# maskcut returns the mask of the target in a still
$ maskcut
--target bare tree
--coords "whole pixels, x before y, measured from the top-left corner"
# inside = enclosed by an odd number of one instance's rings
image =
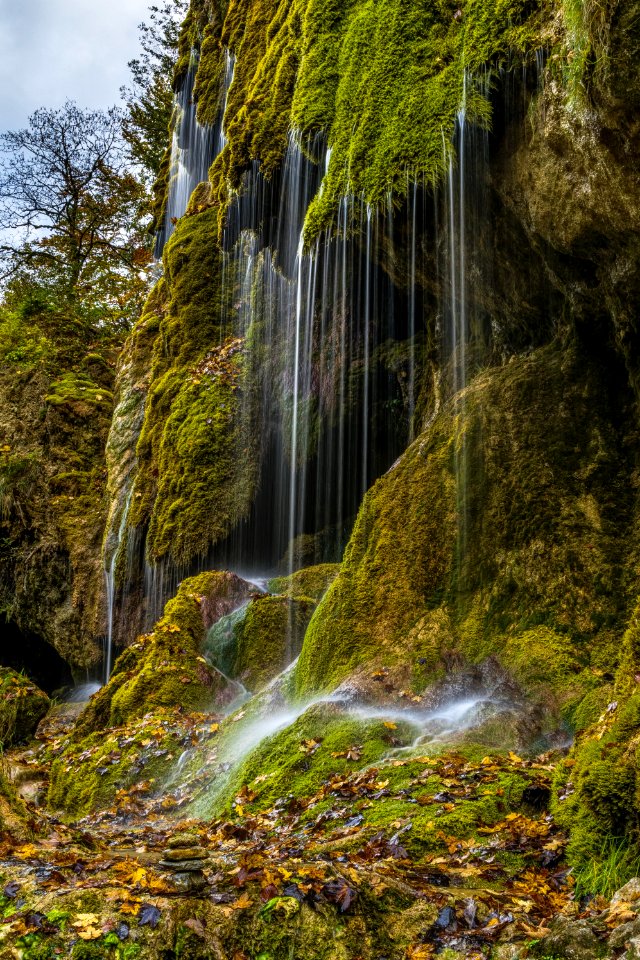
[[[84,111],[70,101],[60,110],[41,108],[33,114],[26,129],[0,134],[0,276],[31,275],[41,283],[53,284],[74,299],[98,303],[125,314],[147,281],[139,274],[149,260],[144,224],[139,223],[142,186],[129,168],[126,147],[122,135],[122,113],[116,107],[106,111]]]

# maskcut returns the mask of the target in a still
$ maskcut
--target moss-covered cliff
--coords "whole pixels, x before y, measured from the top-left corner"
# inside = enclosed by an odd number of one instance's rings
[[[97,640],[103,631],[101,542],[106,508],[104,451],[113,409],[114,370],[121,338],[94,327],[69,307],[53,302],[44,291],[17,291],[3,306],[0,316],[0,431],[1,565],[0,608],[8,628],[28,633],[54,647],[65,661],[75,667],[87,667],[99,659]],[[25,642],[25,656],[34,660],[17,665],[38,670],[38,648],[29,653]],[[9,664],[20,650],[20,641],[7,636]],[[64,682],[64,673],[50,678],[52,689]]]

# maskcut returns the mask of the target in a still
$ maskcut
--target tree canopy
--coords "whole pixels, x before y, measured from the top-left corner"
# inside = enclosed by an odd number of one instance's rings
[[[139,57],[129,62],[133,82],[121,91],[126,108],[123,125],[123,133],[134,162],[140,165],[153,183],[160,173],[164,154],[169,140],[168,130],[174,105],[173,75],[179,44],[180,26],[188,7],[187,0],[165,0],[162,6],[151,5],[149,20],[139,25],[142,52]]]
[[[31,116],[27,129],[0,134],[0,275],[4,278],[26,277],[44,286],[54,287],[68,298],[103,313],[103,322],[126,323],[135,317],[148,286],[145,270],[150,261],[146,228],[141,215],[142,186],[131,169],[122,130],[123,112],[115,107],[106,111],[81,109],[69,100],[60,110],[41,108]]]

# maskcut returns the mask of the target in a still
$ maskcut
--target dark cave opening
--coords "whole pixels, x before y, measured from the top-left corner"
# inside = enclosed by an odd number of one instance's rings
[[[18,672],[23,672],[43,690],[49,694],[73,684],[71,669],[58,652],[39,635],[21,629],[16,623],[1,615],[0,620],[0,666],[8,667]]]

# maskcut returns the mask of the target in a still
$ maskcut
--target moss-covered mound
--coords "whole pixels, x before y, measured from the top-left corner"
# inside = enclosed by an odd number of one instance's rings
[[[309,598],[319,602],[338,575],[340,568],[340,564],[322,564],[311,567],[307,567],[297,571],[291,575],[275,578],[269,582],[268,587],[272,593],[285,595],[294,599],[303,598]]]
[[[223,790],[215,792],[215,810],[224,810],[238,794],[250,795],[257,808],[266,809],[276,801],[288,796],[312,796],[332,774],[337,776],[358,767],[365,768],[388,754],[394,742],[408,746],[415,737],[415,729],[408,723],[386,725],[382,719],[364,719],[346,712],[342,705],[326,702],[310,707],[296,720],[282,713],[282,729],[264,738],[234,769]],[[239,742],[243,742],[243,730],[239,728]],[[272,717],[265,717],[266,725],[271,723]]]
[[[424,685],[443,673],[456,658],[476,663],[495,653],[525,690],[572,712],[578,700],[616,666],[625,615],[625,529],[631,535],[630,503],[625,501],[625,463],[615,425],[607,417],[607,387],[586,355],[552,346],[480,375],[466,391],[444,406],[432,425],[366,496],[338,577],[317,610],[308,631],[296,675],[297,689],[303,694],[330,688],[364,664],[415,663],[416,681]],[[559,413],[549,420],[550,406]]]
[[[75,818],[108,807],[129,809],[141,798],[161,794],[183,751],[197,742],[199,734],[217,729],[215,718],[189,712],[181,707],[161,708],[149,703],[149,712],[139,718],[132,718],[125,724],[79,737],[77,732],[52,758],[47,799],[49,808]]]
[[[38,725],[49,709],[50,705],[49,697],[25,676],[7,668],[0,668],[0,742],[4,748],[29,740],[35,732]]]
[[[260,691],[292,662],[301,650],[305,633],[315,607],[314,601],[307,598],[294,599],[290,596],[262,596],[254,599],[243,609],[215,625],[209,632],[206,645],[207,654],[211,662],[227,675],[241,681],[247,688],[254,692]]]
[[[192,711],[211,709],[226,689],[226,680],[216,671],[211,669],[202,655],[207,630],[213,623],[243,602],[252,588],[234,574],[211,572],[183,581],[175,598],[168,602],[163,616],[151,634],[142,636],[117,659],[109,683],[95,695],[79,718],[76,729],[76,738],[112,726],[118,726],[162,707],[170,708],[179,706]]]

